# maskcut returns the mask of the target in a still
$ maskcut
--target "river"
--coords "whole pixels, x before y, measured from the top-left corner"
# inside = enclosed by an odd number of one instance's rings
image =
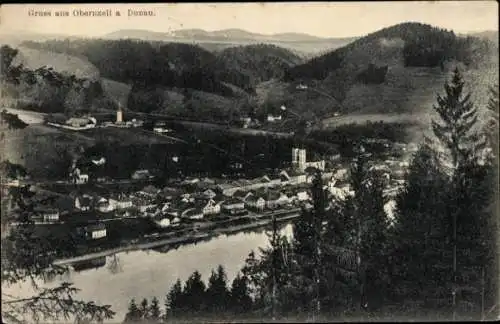
[[[263,229],[251,232],[239,233],[230,236],[222,235],[207,241],[194,244],[184,245],[164,253],[151,250],[119,253],[106,259],[106,266],[78,272],[72,271],[68,274],[49,283],[47,287],[54,286],[64,281],[71,282],[80,290],[78,297],[84,300],[92,300],[99,304],[109,304],[116,313],[115,317],[111,322],[120,322],[124,319],[130,299],[134,298],[139,302],[144,298],[158,297],[163,306],[166,294],[178,278],[184,281],[196,270],[200,271],[203,280],[207,282],[212,269],[221,264],[225,267],[229,285],[244,264],[245,259],[252,250],[257,251],[259,247],[264,247],[268,245],[268,239]],[[3,293],[13,293],[18,296],[28,296],[32,288],[27,284],[1,288],[8,290]],[[282,229],[282,233],[290,237],[292,233],[292,224],[285,224]]]

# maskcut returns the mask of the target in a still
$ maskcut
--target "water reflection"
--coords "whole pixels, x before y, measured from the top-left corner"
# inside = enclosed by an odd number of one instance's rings
[[[79,297],[84,299],[93,300],[97,303],[112,305],[116,315],[114,322],[123,320],[129,300],[133,298],[139,299],[157,297],[163,302],[168,291],[178,278],[184,282],[193,271],[199,270],[204,280],[208,280],[211,270],[222,264],[226,268],[228,280],[231,282],[243,265],[245,259],[252,250],[257,251],[259,247],[264,247],[268,245],[268,240],[264,229],[229,235],[224,234],[206,241],[180,246],[169,246],[143,251],[126,252],[113,255],[106,260],[107,266],[79,272],[71,272],[70,282],[80,289]],[[292,236],[292,224],[283,224],[281,230],[284,235]]]
[[[115,274],[119,273],[123,271],[123,266],[121,262],[120,263],[120,259],[119,255],[115,254],[109,258],[108,266],[107,267],[108,269],[111,274]]]

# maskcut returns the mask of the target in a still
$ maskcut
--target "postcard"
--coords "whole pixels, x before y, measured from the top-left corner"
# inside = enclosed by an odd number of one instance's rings
[[[1,77],[0,140],[2,283],[2,323],[188,323],[428,321],[499,320],[498,87],[498,3],[493,1],[438,1],[368,2],[15,4],[0,6]]]

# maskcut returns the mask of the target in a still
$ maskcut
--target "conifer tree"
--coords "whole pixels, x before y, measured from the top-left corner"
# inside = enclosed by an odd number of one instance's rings
[[[159,306],[159,302],[157,298],[155,297],[153,297],[149,310],[150,318],[152,323],[158,323],[161,318],[161,311]]]
[[[135,301],[134,297],[130,302],[129,304],[128,311],[125,317],[124,323],[138,323],[141,319],[141,312]]]
[[[196,271],[186,280],[183,292],[184,302],[185,308],[196,313],[200,313],[206,309],[206,299],[205,301],[206,286],[204,282],[202,281],[200,271]]]
[[[379,179],[369,174],[367,164],[367,157],[362,146],[357,149],[357,156],[351,168],[351,184],[355,195],[348,200],[346,212],[351,219],[352,237],[347,239],[352,240],[357,255],[356,259],[358,275],[357,283],[358,287],[357,299],[358,309],[376,309],[382,303],[381,290],[387,281],[387,245],[388,221],[384,209],[383,186]]]
[[[252,306],[252,301],[248,287],[248,281],[247,277],[238,273],[232,283],[231,290],[231,300],[230,305],[231,309],[234,314],[239,314],[246,313],[251,310]]]
[[[471,308],[471,304],[464,297],[468,294],[475,294],[474,279],[469,279],[471,274],[483,269],[480,265],[484,259],[485,251],[478,236],[487,235],[481,239],[492,240],[485,232],[485,222],[484,203],[479,196],[475,195],[476,187],[483,181],[478,173],[485,151],[486,141],[479,135],[477,127],[477,111],[470,99],[470,94],[463,95],[464,82],[459,71],[455,69],[451,84],[445,84],[446,97],[437,96],[438,105],[434,107],[440,117],[440,123],[433,121],[433,131],[438,140],[449,149],[452,164],[447,214],[451,223],[451,236],[453,273],[452,284],[452,315],[454,320],[462,308]],[[475,210],[470,210],[470,204],[479,204]]]
[[[227,276],[224,267],[221,265],[219,265],[216,272],[212,270],[211,276],[210,276],[206,293],[206,297],[208,305],[211,311],[217,314],[222,314],[227,310],[228,306],[229,299],[227,287]]]
[[[451,253],[450,246],[445,244],[449,239],[450,225],[446,216],[448,183],[446,176],[441,170],[437,156],[430,146],[424,143],[416,153],[410,165],[406,183],[403,189],[396,198],[396,217],[392,231],[391,272],[391,282],[393,302],[406,302],[408,307],[417,308],[417,306],[435,307],[444,306],[449,300],[449,285],[451,269]],[[428,305],[423,305],[424,301],[428,301]]]
[[[486,123],[486,133],[489,140],[489,145],[492,149],[493,157],[498,163],[498,157],[499,153],[498,149],[499,145],[499,96],[498,85],[490,88],[490,95],[489,100],[487,106],[488,111],[490,115]]]
[[[165,319],[178,317],[182,314],[184,305],[184,296],[180,279],[177,279],[176,283],[172,287],[168,293],[166,298],[165,307],[165,316],[164,314]]]
[[[470,100],[471,94],[463,94],[465,83],[457,67],[454,71],[451,83],[446,83],[444,87],[445,91],[445,96],[437,95],[437,104],[433,107],[440,117],[440,121],[432,120],[432,127],[434,134],[439,141],[448,151],[451,157],[450,161],[452,170],[458,168],[461,163],[466,163],[467,160],[477,158],[480,150],[484,149],[485,143],[473,129],[476,124],[478,119],[477,109]]]
[[[141,302],[140,307],[139,305],[139,310],[141,315],[141,319],[146,320],[150,319],[149,318],[149,310],[148,301],[145,297]]]

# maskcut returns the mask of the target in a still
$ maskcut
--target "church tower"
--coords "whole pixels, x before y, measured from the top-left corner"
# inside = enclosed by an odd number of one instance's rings
[[[297,169],[301,171],[304,171],[306,167],[306,149],[292,148],[292,166]]]
[[[123,112],[121,106],[121,105],[119,102],[118,109],[116,115],[116,122],[117,124],[122,123],[123,123]]]

